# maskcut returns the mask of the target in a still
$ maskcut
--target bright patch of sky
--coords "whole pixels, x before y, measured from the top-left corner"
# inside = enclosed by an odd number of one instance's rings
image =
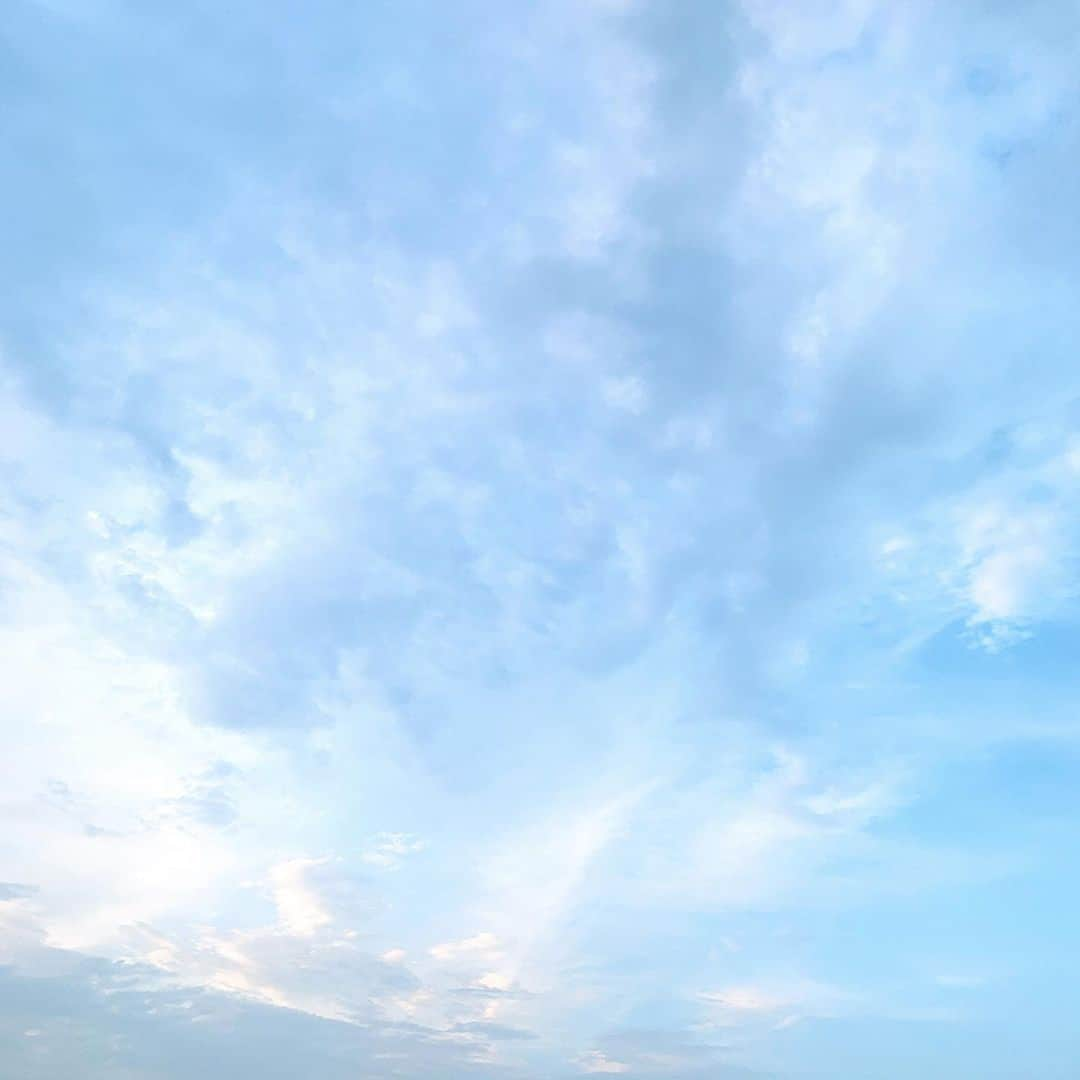
[[[1062,0],[684,0],[212,2],[11,0],[0,29],[4,289],[0,296],[0,1076],[29,1080],[638,1078],[1067,1080],[1077,1075],[1080,727],[1075,708],[1080,538],[1080,7]]]

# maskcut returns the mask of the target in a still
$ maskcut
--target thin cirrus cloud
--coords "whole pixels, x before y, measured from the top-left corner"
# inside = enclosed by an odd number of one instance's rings
[[[16,2],[5,33],[6,280],[0,300],[0,559],[5,751],[0,768],[0,1074],[22,1077],[530,1077],[1069,1076],[1079,1052],[1068,1011],[1076,874],[1069,858],[1080,758],[1071,698],[1080,540],[1075,195],[1080,20],[1063,4],[730,3],[356,4],[319,0],[302,19],[280,4],[196,5],[166,13],[127,3]]]

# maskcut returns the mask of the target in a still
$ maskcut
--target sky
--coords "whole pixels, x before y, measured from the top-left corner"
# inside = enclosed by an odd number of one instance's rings
[[[1075,704],[1080,627],[1080,200],[1080,7],[1068,0],[541,0],[233,0],[8,0],[0,33],[0,735],[0,1076],[21,1080],[588,1080],[1072,1080],[1079,1069],[1080,727]]]

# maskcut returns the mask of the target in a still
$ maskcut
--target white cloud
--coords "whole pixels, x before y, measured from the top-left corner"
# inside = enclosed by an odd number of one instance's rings
[[[482,932],[475,935],[455,941],[446,942],[432,947],[429,951],[434,958],[441,961],[453,959],[463,955],[486,954],[497,950],[500,945],[499,939],[493,934],[486,932]]]
[[[791,1004],[787,999],[767,995],[759,989],[752,987],[733,987],[723,990],[703,993],[701,996],[703,1000],[716,1004],[724,1008],[739,1011],[773,1011]]]
[[[1060,542],[1057,523],[1051,515],[1024,507],[1010,508],[992,505],[976,508],[962,523],[960,533],[965,562],[970,566],[968,592],[973,609],[972,622],[977,623],[1007,622],[1037,615],[1045,608],[1049,592],[1052,604],[1054,588],[1060,588]]]
[[[374,838],[361,856],[364,862],[387,869],[398,868],[403,859],[424,849],[424,842],[410,835],[398,833],[384,833]]]
[[[622,1062],[610,1059],[600,1052],[594,1050],[588,1052],[578,1059],[578,1064],[583,1072],[595,1074],[622,1074],[630,1071],[630,1066]]]
[[[328,858],[310,859],[300,858],[281,863],[271,868],[270,879],[274,901],[281,923],[289,932],[304,936],[309,936],[332,922],[333,918],[318,893],[312,886],[309,880],[310,871],[328,863]]]
[[[721,1026],[742,1024],[768,1020],[773,1029],[789,1027],[808,1017],[834,1018],[867,1008],[868,1002],[859,994],[836,986],[805,979],[789,979],[761,984],[736,985],[713,991],[705,991],[699,995],[714,1023]]]

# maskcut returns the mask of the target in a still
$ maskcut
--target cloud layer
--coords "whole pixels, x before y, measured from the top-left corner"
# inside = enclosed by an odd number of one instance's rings
[[[1078,733],[1068,693],[1077,637],[1080,451],[1074,194],[1080,17],[1060,3],[732,3],[316,3],[303,19],[281,4],[191,5],[167,14],[124,2],[18,1],[5,35],[10,287],[0,299],[0,626],[6,751],[0,763],[0,1071],[32,1080],[254,1076],[786,1077],[1067,1076],[1079,1048],[1057,1003],[1067,998]]]

